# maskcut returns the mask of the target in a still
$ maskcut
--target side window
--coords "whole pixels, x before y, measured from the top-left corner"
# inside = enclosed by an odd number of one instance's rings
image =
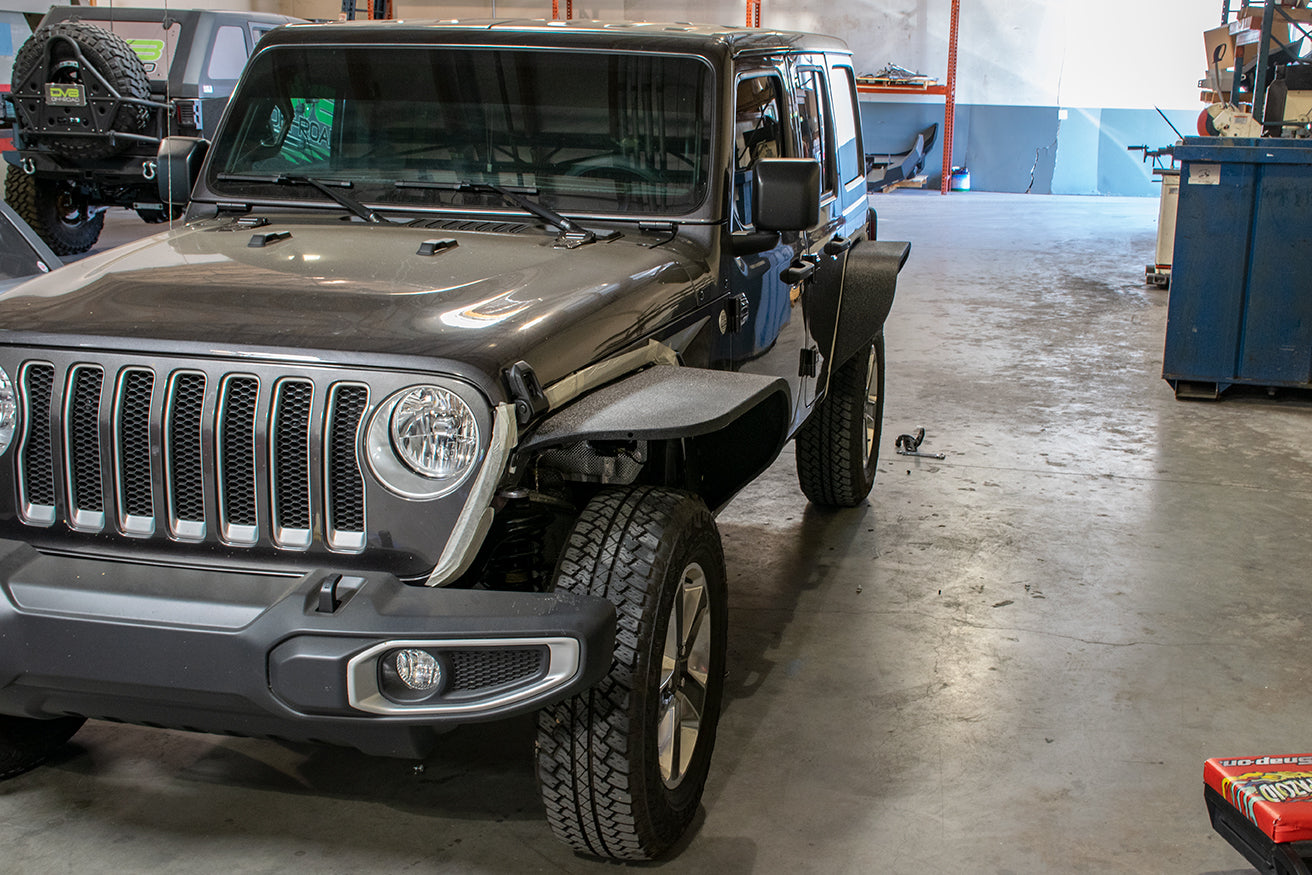
[[[251,25],[250,29],[252,45],[257,45],[262,37],[275,27],[271,25]]]
[[[812,68],[800,68],[797,72],[795,97],[797,104],[797,114],[801,129],[801,140],[799,144],[799,156],[818,159],[821,163],[822,181],[822,196],[833,194],[836,176],[832,151],[829,147],[833,139],[831,123],[828,112],[823,71]]]
[[[229,81],[238,79],[245,64],[248,56],[244,30],[239,26],[222,26],[217,29],[207,69],[207,77],[213,80],[224,80]]]
[[[859,112],[852,69],[844,66],[833,66],[831,70],[831,87],[833,98],[835,144],[843,184],[851,183],[864,176],[864,158],[861,152],[861,140],[859,134]]]
[[[750,228],[752,224],[752,208],[751,201],[754,164],[760,159],[785,156],[784,130],[780,120],[780,110],[782,83],[778,77],[765,74],[740,79],[737,86],[735,108],[735,124],[734,225],[735,229]]]

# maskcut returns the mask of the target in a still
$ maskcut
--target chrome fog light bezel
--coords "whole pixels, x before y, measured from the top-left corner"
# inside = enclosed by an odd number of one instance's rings
[[[390,716],[415,716],[430,715],[459,716],[495,712],[536,697],[569,683],[582,669],[582,645],[578,639],[566,636],[532,637],[523,638],[422,640],[396,639],[380,642],[350,657],[346,667],[347,702],[352,709],[367,713]],[[380,683],[382,673],[380,661],[400,649],[423,649],[444,660],[446,651],[460,649],[513,649],[523,647],[545,647],[547,652],[546,670],[536,679],[515,687],[490,691],[489,695],[448,701],[442,699],[449,681],[443,683],[436,693],[416,701],[398,701],[383,693]]]

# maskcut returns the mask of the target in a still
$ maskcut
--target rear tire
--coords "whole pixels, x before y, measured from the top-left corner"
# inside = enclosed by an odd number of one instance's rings
[[[0,716],[0,781],[23,773],[41,764],[66,743],[86,721],[80,717],[65,717],[47,720],[7,716]]]
[[[10,165],[5,179],[5,200],[51,248],[57,255],[64,256],[82,253],[94,246],[103,228],[104,211],[94,211],[87,196],[79,191],[71,182],[40,180]]]
[[[147,224],[161,224],[180,217],[182,214],[182,208],[176,207],[171,210],[165,209],[143,208],[138,208],[135,210],[140,219]]]
[[[825,397],[797,434],[795,441],[796,463],[800,487],[810,502],[831,507],[855,507],[864,501],[872,488],[877,466],[884,405],[884,338],[881,330],[866,350],[856,355],[833,373]]]
[[[82,69],[75,52],[65,37],[76,43],[87,63],[98,72],[121,97],[143,100],[150,99],[149,81],[143,63],[122,38],[110,31],[85,22],[62,21],[40,27],[19,49],[14,58],[12,77],[15,101],[30,113],[37,113],[43,101],[41,92],[44,84],[82,84],[90,98],[113,97],[96,76]],[[103,136],[93,137],[65,136],[55,133],[35,135],[23,133],[23,141],[29,147],[43,146],[56,153],[71,157],[104,157],[121,151],[129,145],[129,141]],[[88,130],[99,127],[126,133],[139,133],[148,123],[150,110],[144,106],[129,104],[120,106],[107,126],[103,118],[84,124]],[[45,114],[61,124],[76,125],[72,120],[85,113],[110,112],[112,107],[100,106],[89,100],[86,107],[45,107]],[[48,69],[38,70],[46,61],[46,44],[50,46]],[[34,73],[36,78],[25,88]]]
[[[594,688],[540,712],[537,751],[539,785],[549,821],[556,835],[580,853],[621,860],[650,860],[662,855],[685,834],[698,808],[709,769],[722,698],[727,634],[725,571],[720,539],[712,516],[698,497],[673,490],[644,487],[600,492],[586,507],[572,531],[557,570],[557,589],[605,597],[617,606],[618,622],[614,660],[610,674]]]

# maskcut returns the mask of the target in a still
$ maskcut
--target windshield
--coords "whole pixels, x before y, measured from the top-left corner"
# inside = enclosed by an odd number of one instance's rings
[[[325,200],[321,192],[310,186],[288,187],[249,177],[291,175],[351,183],[354,198],[384,208],[453,206],[505,210],[497,194],[456,185],[470,183],[518,187],[557,211],[677,216],[696,210],[706,196],[712,124],[711,70],[702,60],[683,56],[437,47],[280,46],[259,54],[251,63],[214,152],[207,183],[216,194],[254,198]]]

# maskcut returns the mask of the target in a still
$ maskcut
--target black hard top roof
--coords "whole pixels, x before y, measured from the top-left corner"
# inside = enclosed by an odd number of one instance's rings
[[[478,20],[403,20],[339,22],[297,25],[280,31],[269,43],[385,43],[513,45],[611,49],[629,51],[670,51],[730,55],[808,51],[848,52],[846,44],[838,38],[807,33],[699,24],[579,20],[553,21],[518,19]]]

